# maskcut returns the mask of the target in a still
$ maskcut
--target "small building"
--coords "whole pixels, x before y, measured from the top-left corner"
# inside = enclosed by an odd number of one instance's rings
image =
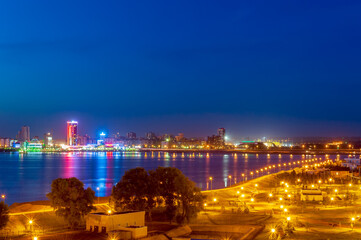
[[[128,211],[126,212],[117,212],[109,214],[101,212],[102,213],[91,213],[86,216],[86,230],[89,231],[98,233],[123,232],[131,232],[131,238],[134,239],[143,237],[147,236],[147,228],[145,225],[145,211]]]
[[[301,192],[301,201],[323,201],[323,195],[321,190],[317,189],[303,189]]]
[[[350,171],[349,167],[348,167],[337,166],[333,167],[329,169],[330,173],[333,178],[346,178],[350,175],[349,171]]]

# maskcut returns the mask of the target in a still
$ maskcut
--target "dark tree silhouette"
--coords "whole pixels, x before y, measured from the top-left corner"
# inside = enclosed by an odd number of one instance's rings
[[[51,187],[51,192],[46,195],[51,200],[51,206],[56,210],[56,214],[63,217],[69,224],[73,228],[77,227],[81,222],[86,214],[95,209],[93,206],[95,196],[95,192],[90,188],[84,189],[84,185],[81,181],[76,178],[58,178],[53,181]]]
[[[121,209],[134,210],[142,210],[147,211],[149,218],[151,218],[151,211],[155,206],[157,194],[157,188],[152,178],[148,175],[147,171],[142,168],[135,168],[127,171],[119,182],[113,187],[112,194],[112,199],[115,203],[115,207],[120,207]]]
[[[9,220],[9,216],[8,214],[9,208],[7,204],[6,205],[4,201],[1,201],[0,204],[0,229],[3,229],[5,227]]]
[[[186,177],[183,174],[179,169],[170,167],[165,168],[163,167],[159,167],[154,171],[150,171],[150,176],[158,183],[158,187],[157,191],[160,196],[164,198],[166,207],[166,214],[169,221],[172,221],[175,216],[177,216],[177,222],[182,223],[188,221],[198,213],[202,207],[204,198],[201,194],[200,189],[195,186],[194,182],[191,181]]]

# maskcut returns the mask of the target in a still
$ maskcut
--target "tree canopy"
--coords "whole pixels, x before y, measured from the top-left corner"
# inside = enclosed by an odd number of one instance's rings
[[[4,228],[8,222],[9,221],[9,217],[8,212],[9,214],[9,208],[7,204],[6,205],[4,201],[1,201],[0,204],[0,230]]]
[[[154,182],[148,174],[143,168],[135,168],[127,171],[119,182],[113,188],[112,195],[114,202],[115,200],[116,207],[119,207],[123,209],[134,210],[144,210],[149,212],[155,205],[155,200],[157,193],[155,187]]]
[[[146,210],[149,214],[155,206],[155,203],[160,199],[164,200],[164,202],[166,209],[165,213],[169,221],[171,221],[176,217],[178,222],[188,221],[192,217],[201,209],[203,200],[200,189],[195,186],[194,182],[190,181],[179,169],[170,167],[159,167],[154,171],[147,172],[142,168],[137,168],[127,171],[120,181],[113,189],[112,193],[112,197],[116,204],[124,209],[139,210]]]
[[[69,224],[72,228],[78,226],[83,219],[85,215],[94,209],[93,204],[95,196],[95,192],[90,188],[84,189],[84,185],[81,181],[76,178],[58,178],[53,181],[51,185],[51,192],[46,195],[51,200],[51,206],[56,210],[56,214],[65,218],[65,219]]]

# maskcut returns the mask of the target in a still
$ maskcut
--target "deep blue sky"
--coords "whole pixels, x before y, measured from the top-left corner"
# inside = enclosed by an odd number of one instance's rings
[[[93,135],[101,129],[122,132],[134,131],[143,136],[146,131],[178,133],[183,132],[188,136],[203,136],[214,133],[218,127],[226,127],[231,137],[252,136],[337,136],[342,135],[361,136],[360,90],[361,90],[361,1],[254,1],[97,1],[27,1],[8,0],[0,2],[0,135],[13,137],[23,124],[31,125],[32,135],[41,135],[53,127],[57,137],[65,136],[65,120],[79,120],[81,133]]]

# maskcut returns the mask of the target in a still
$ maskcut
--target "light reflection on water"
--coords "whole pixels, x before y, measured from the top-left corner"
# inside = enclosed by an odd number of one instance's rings
[[[22,202],[47,199],[45,195],[50,191],[51,181],[60,177],[64,178],[75,177],[83,181],[86,187],[90,187],[95,191],[97,196],[107,196],[111,194],[112,187],[118,182],[126,171],[132,168],[138,167],[142,167],[148,170],[156,169],[158,166],[179,168],[182,172],[204,190],[210,188],[209,177],[213,178],[212,185],[213,189],[228,186],[230,182],[240,181],[243,180],[242,173],[249,175],[253,171],[262,167],[281,164],[299,160],[311,158],[311,156],[307,156],[303,157],[299,155],[292,156],[288,155],[245,154],[239,153],[235,154],[197,153],[172,153],[150,152],[146,153],[128,152],[124,153],[114,152],[88,152],[84,153],[33,153],[29,154],[9,153],[0,153],[0,193],[7,194],[6,203]],[[271,171],[289,169],[288,164],[287,167],[277,168]],[[254,178],[262,174],[260,173],[254,173]],[[335,160],[336,156],[331,155],[330,158]],[[324,158],[325,160],[325,156],[316,156]],[[231,180],[227,177],[231,175]],[[99,187],[99,191],[95,190]]]

